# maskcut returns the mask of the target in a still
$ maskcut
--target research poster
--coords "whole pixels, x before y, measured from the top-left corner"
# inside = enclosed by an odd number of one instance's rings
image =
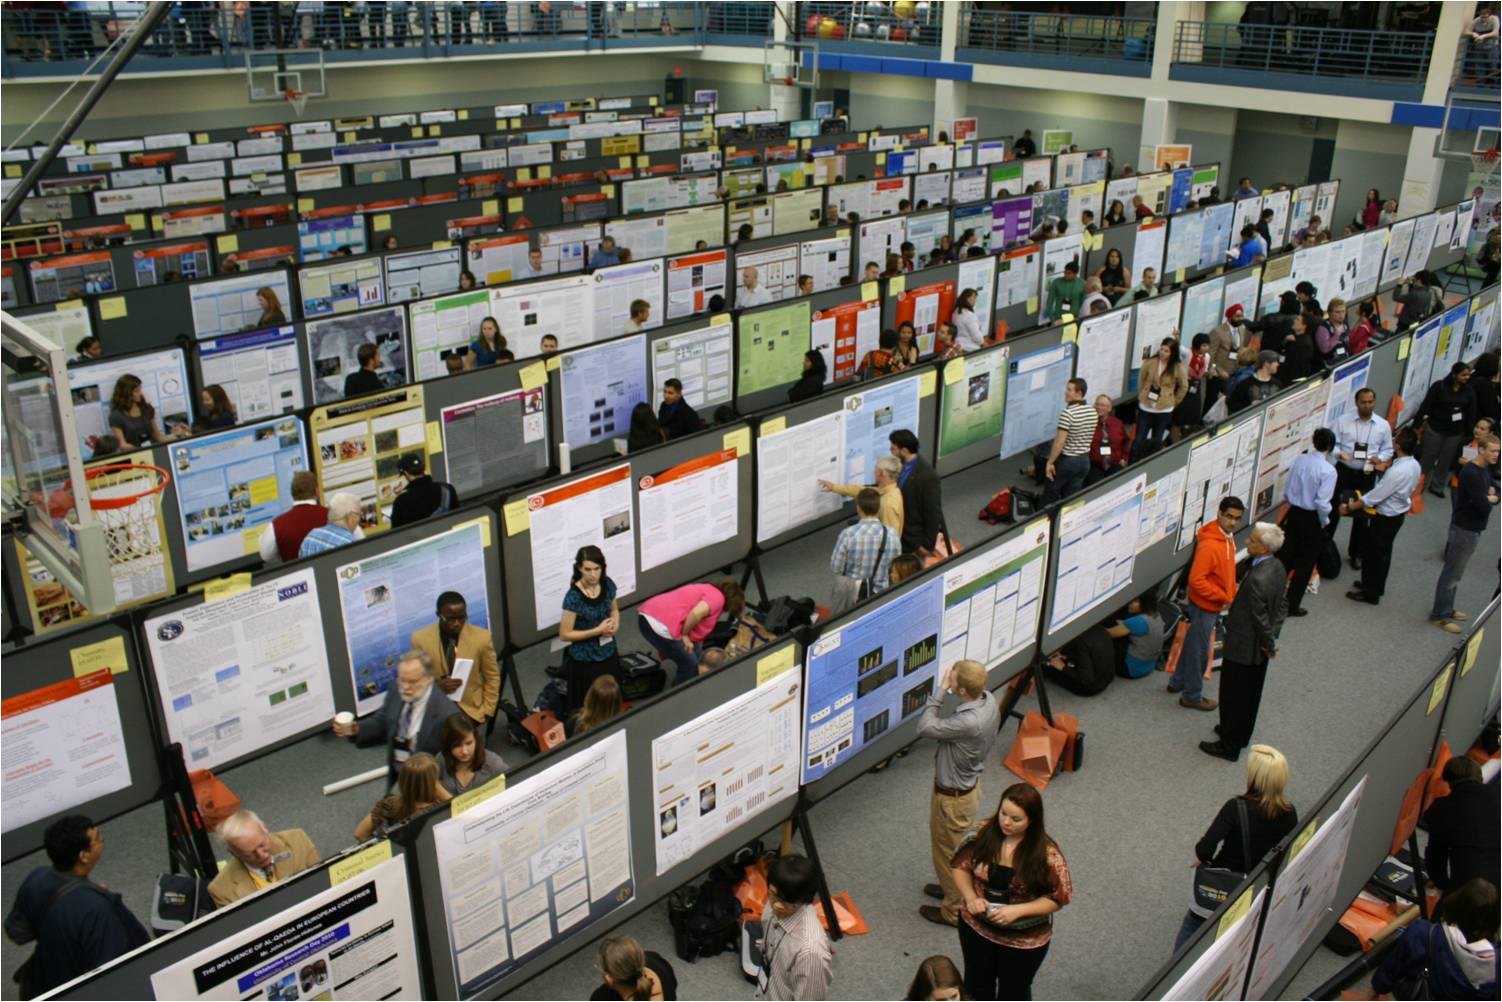
[[[844,424],[843,473],[839,482],[869,484],[875,483],[875,464],[878,459],[891,453],[889,435],[896,430],[905,429],[920,435],[919,414],[920,377],[916,375],[909,378],[883,383],[864,391],[847,395],[844,399],[845,420]]]
[[[151,975],[155,998],[216,1000],[265,999],[419,999],[422,993],[406,865],[400,857],[384,861],[272,917],[243,930],[225,929],[221,941]]]
[[[942,375],[944,382],[940,420],[939,456],[947,455],[1002,433],[1007,389],[1007,368],[1010,346],[1002,346],[992,350],[965,354],[945,364]]]
[[[1417,219],[1410,218],[1394,223],[1389,229],[1390,234],[1384,258],[1380,281],[1380,286],[1387,286],[1411,275],[1404,268],[1415,230]]]
[[[1223,275],[1211,278],[1205,278],[1187,287],[1183,292],[1182,314],[1179,324],[1181,348],[1188,349],[1192,347],[1193,339],[1197,334],[1210,332],[1223,321],[1222,304],[1226,281]]]
[[[1146,474],[1141,474],[1119,483],[1110,491],[1087,500],[1066,504],[1060,513],[1059,551],[1049,629],[1052,633],[1102,604],[1130,584],[1136,555],[1143,495],[1146,485]]]
[[[1136,548],[1139,554],[1158,542],[1177,536],[1186,480],[1186,470],[1180,467],[1163,477],[1148,484],[1144,490]]]
[[[169,742],[181,742],[189,769],[216,769],[330,721],[335,709],[321,616],[312,568],[308,566],[226,597],[175,610],[146,620],[143,627]]]
[[[625,438],[629,434],[633,409],[640,403],[654,404],[653,388],[647,385],[645,335],[634,335],[564,353],[560,359],[559,376],[564,439],[573,450],[616,438]]]
[[[261,535],[272,520],[288,508],[293,474],[310,468],[301,421],[291,416],[196,437],[170,446],[188,571],[195,572],[258,554]]]
[[[895,319],[899,327],[906,322],[914,324],[915,339],[921,355],[930,355],[934,350],[936,335],[939,325],[950,322],[958,289],[954,278],[907,289],[896,296]]]
[[[631,319],[630,308],[633,301],[642,300],[648,304],[649,311],[644,330],[661,326],[664,318],[664,294],[663,259],[656,258],[596,269],[590,276],[593,282],[594,340],[612,338],[625,332]]]
[[[1072,376],[1076,345],[1066,342],[1044,349],[1011,357],[1007,364],[1008,379],[1005,394],[1003,430],[999,456],[1004,459],[1030,448],[1052,437],[1057,428],[1058,416],[1064,405],[1065,386]]]
[[[870,351],[878,348],[881,328],[881,303],[879,299],[840,304],[828,309],[814,311],[812,315],[811,334],[813,349],[819,351],[824,358],[828,382],[842,381],[855,374],[861,360]]]
[[[19,539],[12,538],[21,579],[26,608],[35,634],[42,635],[61,629],[74,627],[91,620],[95,617],[77,601],[46,565],[33,555]]]
[[[1372,359],[1369,353],[1349,360],[1334,368],[1329,381],[1330,387],[1321,424],[1339,433],[1339,429],[1346,419],[1356,417],[1355,395],[1366,386],[1370,374]]]
[[[1257,476],[1252,499],[1242,498],[1250,504],[1249,514],[1254,520],[1282,503],[1291,466],[1300,454],[1311,449],[1314,430],[1323,426],[1331,385],[1331,380],[1320,380],[1270,402],[1266,409]]]
[[[566,933],[579,931],[632,901],[635,889],[629,823],[626,734],[618,732],[433,827],[447,927],[447,950],[460,997],[471,998],[511,974]]]
[[[1026,312],[1030,314],[1035,312],[1038,301],[1037,293],[1042,257],[1042,250],[1034,244],[1001,252],[997,264],[997,285],[995,308],[999,310],[1019,304],[1027,304]]]
[[[1162,997],[1163,1002],[1177,1002],[1238,1000],[1242,998],[1241,988],[1252,960],[1258,921],[1268,890],[1263,887],[1252,899],[1248,908],[1228,929],[1220,929],[1211,944]]]
[[[113,664],[6,699],[0,705],[0,719],[3,723],[3,828],[5,833],[61,814],[130,786],[131,778],[113,672],[125,672],[130,667],[122,661],[117,667]]]
[[[250,421],[280,414],[289,414],[304,406],[302,387],[303,382],[295,326],[286,325],[258,331],[248,332],[198,342],[198,356],[201,385],[218,384],[224,389],[239,421]]]
[[[1422,323],[1411,335],[1411,341],[1401,390],[1403,406],[1392,426],[1399,427],[1408,422],[1418,411],[1430,386],[1432,369],[1439,339],[1439,332],[1443,317],[1435,316]]]
[[[397,464],[407,456],[417,456],[427,463],[428,454],[421,385],[400,387],[388,393],[318,408],[309,416],[314,443],[314,459],[322,496],[326,499],[339,490],[353,493],[362,499],[366,532],[389,529],[389,512],[397,494],[405,485]]]
[[[652,741],[652,764],[656,873],[659,877],[744,823],[797,793],[800,744],[799,718],[802,702],[801,673],[789,670]]]
[[[571,583],[572,557],[583,545],[598,545],[606,558],[609,575],[617,587],[617,597],[622,602],[636,590],[636,574],[631,473],[630,463],[623,463],[528,496],[529,521],[536,622],[538,629],[546,629],[559,623],[562,599]]]
[[[1087,402],[1092,402],[1097,395],[1106,394],[1115,402],[1126,394],[1127,355],[1131,347],[1131,329],[1132,309],[1122,308],[1081,320],[1078,327],[1078,377],[1085,379],[1087,387]]]
[[[806,299],[796,302],[741,315],[738,321],[739,361],[736,390],[737,397],[794,383],[802,376],[803,354],[811,348],[810,305]]]
[[[1137,303],[1134,325],[1133,350],[1129,360],[1128,392],[1134,394],[1138,391],[1140,371],[1142,363],[1157,353],[1164,339],[1175,336],[1179,321],[1182,292],[1177,291],[1168,295],[1162,295]]]
[[[1135,235],[1131,264],[1134,274],[1140,282],[1143,274],[1147,269],[1152,269],[1160,282],[1164,280],[1164,259],[1168,229],[1168,219],[1155,217],[1143,221],[1139,224]]]
[[[989,670],[1035,641],[1042,610],[1043,582],[1048,562],[1049,520],[1039,518],[1002,544],[957,562],[944,575],[944,611],[940,665],[946,669],[960,659],[975,660]]]
[[[843,499],[840,495],[822,490],[817,482],[822,479],[841,483],[845,412],[841,410],[769,433],[764,430],[757,442],[757,541],[764,542],[805,524],[840,510]]]
[[[546,396],[544,386],[489,395],[441,409],[439,421],[444,449],[447,478],[462,499],[525,479],[548,468]]]
[[[866,745],[919,712],[934,687],[943,621],[943,580],[936,576],[835,629],[827,630],[808,650],[805,673],[807,684],[803,721],[802,779],[805,784],[817,781]]]
[[[460,348],[466,348],[478,337],[481,322],[493,316],[491,293],[486,288],[413,303],[410,307],[412,339],[412,364],[414,379],[419,381],[446,375],[444,356]],[[503,325],[502,336],[510,336]],[[513,349],[520,358],[521,352]]]
[[[132,374],[141,380],[143,397],[154,406],[156,417],[155,428],[169,433],[176,425],[191,425],[190,390],[182,349],[174,348],[114,359],[109,359],[68,367],[68,379],[81,451],[84,456],[91,454],[98,437],[110,433],[109,415],[111,398],[118,378]],[[70,355],[75,342],[70,342],[65,347]]]
[[[734,338],[733,326],[727,315],[722,315],[709,321],[709,326],[660,338],[651,343],[652,374],[650,385],[656,392],[667,379],[675,378],[680,381],[684,398],[695,410],[712,414],[714,409],[733,400]]]
[[[801,242],[799,253],[799,271],[812,277],[815,292],[827,291],[838,287],[850,273],[851,240],[848,229],[842,229],[836,236]]]
[[[1171,217],[1163,270],[1165,279],[1198,266],[1203,236],[1203,212],[1193,211]]]
[[[738,527],[737,450],[730,448],[704,455],[642,478],[639,483],[638,504],[640,527],[641,570],[646,571],[725,540],[734,538]]]
[[[344,386],[348,377],[359,369],[358,350],[365,344],[374,345],[380,353],[375,371],[384,388],[394,388],[406,383],[407,376],[406,314],[400,305],[311,322],[306,324],[311,378],[315,404],[331,403],[345,398]]]
[[[378,711],[389,686],[396,677],[398,657],[412,648],[411,634],[436,622],[436,599],[444,591],[456,591],[465,597],[469,623],[484,630],[490,628],[488,590],[485,571],[487,527],[480,523],[483,519],[457,525],[446,532],[337,568],[341,611],[358,716]]]
[[[705,251],[668,259],[667,266],[666,318],[670,320],[684,318],[707,310],[710,298],[717,295],[725,298],[727,279],[727,250],[720,249]]]
[[[1226,496],[1234,496],[1251,505],[1254,500],[1250,495],[1254,488],[1257,470],[1258,448],[1262,435],[1265,413],[1259,412],[1253,417],[1234,425],[1222,426],[1217,435],[1205,435],[1190,446],[1184,506],[1176,552],[1193,544],[1198,530],[1217,513],[1220,501]]]
[[[553,334],[562,350],[579,347],[614,333],[596,330],[592,323],[582,322],[582,318],[594,315],[594,283],[589,275],[579,274],[548,280],[501,286],[491,290],[491,308],[511,351],[521,360],[540,355],[542,338]]]

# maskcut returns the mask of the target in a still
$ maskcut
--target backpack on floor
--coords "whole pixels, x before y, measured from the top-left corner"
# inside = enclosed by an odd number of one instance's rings
[[[667,687],[667,674],[661,662],[651,655],[643,652],[632,652],[620,655],[622,699],[628,702],[634,702],[653,697]]]
[[[675,950],[680,958],[691,963],[700,957],[714,956],[726,951],[740,951],[742,905],[734,892],[739,876],[722,863],[711,869],[705,881],[698,886],[688,885],[673,892],[669,898],[669,918],[674,932]]]
[[[985,507],[980,510],[978,518],[992,525],[1000,523],[1010,523],[1014,522],[1013,509],[1013,493],[1011,488],[1003,488],[992,496]]]

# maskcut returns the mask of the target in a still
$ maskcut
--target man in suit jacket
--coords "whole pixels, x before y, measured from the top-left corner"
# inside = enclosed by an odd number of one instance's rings
[[[447,718],[463,711],[435,685],[436,665],[428,653],[412,649],[401,656],[398,663],[396,681],[388,687],[381,709],[366,720],[343,724],[336,719],[333,723],[333,731],[340,736],[354,738],[357,746],[364,747],[387,744],[388,785],[395,784],[401,765],[415,752],[441,755],[441,731]]]
[[[937,538],[943,526],[940,479],[935,470],[918,454],[919,442],[912,430],[900,429],[889,434],[891,453],[903,464],[897,480],[903,499],[904,523],[901,535],[903,552],[925,556],[934,550]]]
[[[414,632],[410,639],[413,648],[428,655],[435,666],[437,687],[457,701],[460,709],[476,723],[483,723],[494,716],[499,702],[500,672],[491,632],[467,623],[467,604],[463,594],[446,590],[437,599],[437,622]],[[455,697],[461,682],[452,676],[456,662],[465,659],[475,662],[461,696]]]
[[[1206,754],[1236,762],[1242,748],[1250,744],[1270,658],[1276,657],[1278,636],[1287,613],[1288,570],[1274,555],[1284,543],[1284,530],[1273,524],[1259,521],[1247,542],[1250,564],[1226,615],[1221,684],[1219,740],[1198,745]]]
[[[223,907],[318,865],[320,857],[312,841],[301,828],[271,832],[254,812],[242,809],[223,821],[217,831],[231,858],[207,888],[216,907]]]

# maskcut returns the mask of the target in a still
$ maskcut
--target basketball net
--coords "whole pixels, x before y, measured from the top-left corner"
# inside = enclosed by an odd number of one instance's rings
[[[89,502],[97,521],[104,526],[110,565],[116,566],[142,560],[159,560],[162,555],[162,541],[158,516],[161,497],[169,478],[166,471],[154,466],[133,464],[112,464],[87,471]]]
[[[308,99],[308,94],[304,91],[293,89],[288,89],[284,91],[284,96],[286,100],[291,106],[296,116],[300,117],[303,113]]]
[[[1484,184],[1489,184],[1498,171],[1499,161],[1499,150],[1495,149],[1472,152],[1470,156],[1474,173],[1482,176]]]

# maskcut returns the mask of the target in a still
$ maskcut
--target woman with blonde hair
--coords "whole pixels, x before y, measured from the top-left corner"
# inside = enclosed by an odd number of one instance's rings
[[[581,708],[570,719],[569,736],[577,736],[602,725],[623,713],[623,699],[619,683],[611,674],[598,676],[585,694]]]
[[[1282,753],[1269,745],[1255,744],[1249,748],[1246,792],[1227,800],[1195,848],[1197,863],[1245,875],[1284,837],[1298,825],[1297,811],[1285,795],[1289,774],[1288,762]],[[1209,916],[1209,912],[1201,914],[1192,901],[1175,940],[1175,951],[1181,948]]]
[[[604,982],[590,995],[591,1002],[612,1002],[617,999],[625,1000],[673,1002],[676,998],[677,980],[671,964],[655,951],[645,951],[634,938],[627,936],[605,938],[598,948],[597,963]]]
[[[433,755],[419,752],[414,754],[403,763],[398,778],[396,791],[382,798],[356,827],[355,838],[362,842],[374,836],[383,836],[408,819],[432,807],[451,799],[451,795],[440,783],[440,763]]]

